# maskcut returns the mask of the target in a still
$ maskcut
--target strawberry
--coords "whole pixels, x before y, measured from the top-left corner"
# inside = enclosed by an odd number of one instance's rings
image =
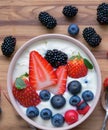
[[[108,90],[108,77],[106,77],[103,82],[103,86],[105,90]]]
[[[66,65],[64,66],[60,66],[56,69],[55,73],[56,71],[58,81],[56,85],[54,86],[49,87],[48,90],[53,93],[56,94],[63,94],[64,93],[66,89],[67,75],[67,66]]]
[[[72,77],[73,78],[78,78],[83,77],[87,75],[88,69],[84,62],[84,59],[79,55],[75,55],[77,56],[73,56],[68,62],[68,66],[67,64],[68,68],[67,66],[68,70],[68,76]],[[86,61],[88,62],[87,59]]]
[[[40,98],[35,89],[32,87],[31,86],[27,78],[22,78],[18,77],[20,78],[16,78],[15,84],[13,86],[13,90],[12,88],[13,94],[15,98],[19,103],[25,107],[34,106],[38,105],[40,102]]]
[[[33,87],[37,90],[41,90],[46,88],[52,85],[55,85],[57,82],[57,77],[55,71],[54,72],[53,68],[49,62],[48,64],[48,61],[44,58],[36,51],[32,51],[30,54],[29,69],[29,80],[32,87]]]

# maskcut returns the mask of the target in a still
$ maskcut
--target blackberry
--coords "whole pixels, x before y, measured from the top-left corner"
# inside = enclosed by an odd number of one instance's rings
[[[85,40],[88,40],[89,36],[90,37],[95,33],[97,32],[93,29],[95,28],[89,27],[87,29],[86,27],[83,31],[83,36]]]
[[[66,54],[63,52],[59,50],[55,49],[51,50],[48,50],[45,55],[45,59],[55,68],[60,67],[58,66],[63,65],[67,64],[67,60],[68,58],[67,54]]]
[[[69,6],[65,6],[63,9],[62,13],[67,17],[72,17],[76,15],[78,11],[79,10],[75,7],[71,5],[67,5]]]
[[[94,28],[90,27],[87,27],[89,28],[85,28],[83,31],[83,35],[82,33],[83,36],[86,41],[90,46],[95,47],[99,45],[102,39],[99,34],[97,34]]]
[[[1,48],[3,55],[8,56],[6,57],[10,57],[14,51],[15,49],[16,42],[16,38],[15,38],[12,36],[8,36],[4,38],[4,42],[2,43]]]
[[[98,34],[95,33],[89,40],[88,38],[88,42],[90,46],[95,47],[99,45],[102,39],[101,38]]]
[[[40,22],[49,29],[53,29],[57,24],[57,22],[55,18],[48,13],[46,12],[40,12],[38,17]]]
[[[101,3],[97,8],[97,21],[101,24],[108,24],[108,4],[104,3]]]

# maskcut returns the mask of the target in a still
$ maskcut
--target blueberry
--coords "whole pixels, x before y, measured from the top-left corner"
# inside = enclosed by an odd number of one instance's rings
[[[93,92],[89,90],[87,90],[82,93],[82,97],[84,101],[89,101],[93,100],[94,96]]]
[[[84,110],[82,109],[87,108],[85,107],[89,105],[85,102],[83,101],[77,106],[77,110]]]
[[[53,126],[57,127],[61,127],[64,123],[64,117],[60,114],[59,113],[55,114],[51,119],[51,122]]]
[[[80,82],[76,80],[69,82],[68,86],[68,90],[71,94],[75,95],[81,92],[82,86]]]
[[[51,95],[49,91],[47,90],[44,90],[40,91],[39,95],[42,100],[44,101],[48,101],[50,99]]]
[[[81,99],[79,96],[73,96],[69,99],[69,103],[74,106],[76,106],[80,103]]]
[[[40,114],[41,118],[45,120],[49,120],[52,116],[52,112],[49,108],[45,108],[41,110]]]
[[[68,33],[73,36],[75,36],[79,33],[79,29],[78,25],[74,24],[70,24],[68,28]]]
[[[66,103],[66,102],[65,98],[61,95],[54,95],[51,99],[51,104],[55,109],[59,109],[63,107]]]
[[[81,102],[77,105],[77,110],[79,114],[83,114],[84,115],[89,111],[90,107],[87,103],[88,102],[83,101]]]
[[[26,115],[30,118],[33,118],[38,116],[39,115],[39,111],[37,107],[31,106],[29,107],[28,107],[26,111]]]

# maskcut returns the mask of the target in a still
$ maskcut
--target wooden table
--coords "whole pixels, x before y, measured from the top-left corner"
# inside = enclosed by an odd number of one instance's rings
[[[74,37],[79,40],[89,48],[92,52],[96,58],[101,70],[102,76],[102,82],[104,78],[108,76],[108,61],[106,53],[108,52],[108,26],[104,26],[100,25],[99,24],[96,19],[96,9],[98,5],[98,4],[102,3],[102,0],[0,0],[0,45],[3,41],[3,38],[8,35],[12,35],[16,37],[17,41],[16,49],[15,52],[27,41],[32,38],[36,36],[38,36],[42,34],[53,33],[58,33],[68,35],[67,30],[69,24],[74,23],[78,24],[80,28],[80,31],[77,37]],[[2,93],[2,106],[3,112],[0,118],[0,130],[4,129],[5,130],[30,130],[30,128],[28,124],[19,116],[17,114],[14,109],[10,104]],[[91,115],[87,120],[77,127],[72,130],[100,130],[105,113],[101,107],[99,102],[94,111]],[[85,27],[89,27],[88,26],[94,27],[98,33],[102,36],[102,41],[99,47],[95,48],[88,46],[82,36],[82,31]],[[58,24],[54,30],[49,30],[42,26],[38,20],[38,15],[40,11],[46,11],[53,15],[57,20]],[[3,53],[0,50],[0,86],[4,92],[6,90],[7,73],[9,65],[11,61],[12,57],[8,58],[7,58],[1,54]],[[63,7],[68,4],[72,4],[77,7],[78,7],[79,11],[76,17],[71,20],[66,19],[63,15],[62,12]]]

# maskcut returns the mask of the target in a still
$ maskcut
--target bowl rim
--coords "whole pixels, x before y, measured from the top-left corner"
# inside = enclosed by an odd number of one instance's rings
[[[62,34],[42,34],[44,35],[37,36],[29,40],[22,45],[17,51],[13,57],[11,61],[8,69],[7,78],[7,88],[9,96],[10,99],[12,104],[19,115],[26,121],[30,124],[36,127],[37,128],[45,130],[66,130],[71,129],[77,126],[83,122],[91,115],[97,104],[101,93],[101,74],[99,66],[94,56],[91,52],[84,44],[77,40],[69,36]],[[59,39],[66,40],[70,42],[72,42],[72,44],[74,44],[80,48],[85,52],[92,62],[93,63],[98,76],[97,75],[98,86],[97,84],[98,89],[98,93],[97,91],[96,96],[93,103],[91,108],[90,109],[87,113],[87,114],[83,116],[84,117],[80,119],[80,120],[75,123],[71,125],[58,128],[50,128],[42,126],[28,118],[21,110],[20,112],[20,108],[17,105],[16,101],[13,95],[11,90],[12,86],[12,80],[10,75],[12,74],[13,70],[13,66],[15,66],[16,61],[19,56],[20,58],[20,55],[23,51],[24,50],[29,46],[35,42],[45,39]]]

